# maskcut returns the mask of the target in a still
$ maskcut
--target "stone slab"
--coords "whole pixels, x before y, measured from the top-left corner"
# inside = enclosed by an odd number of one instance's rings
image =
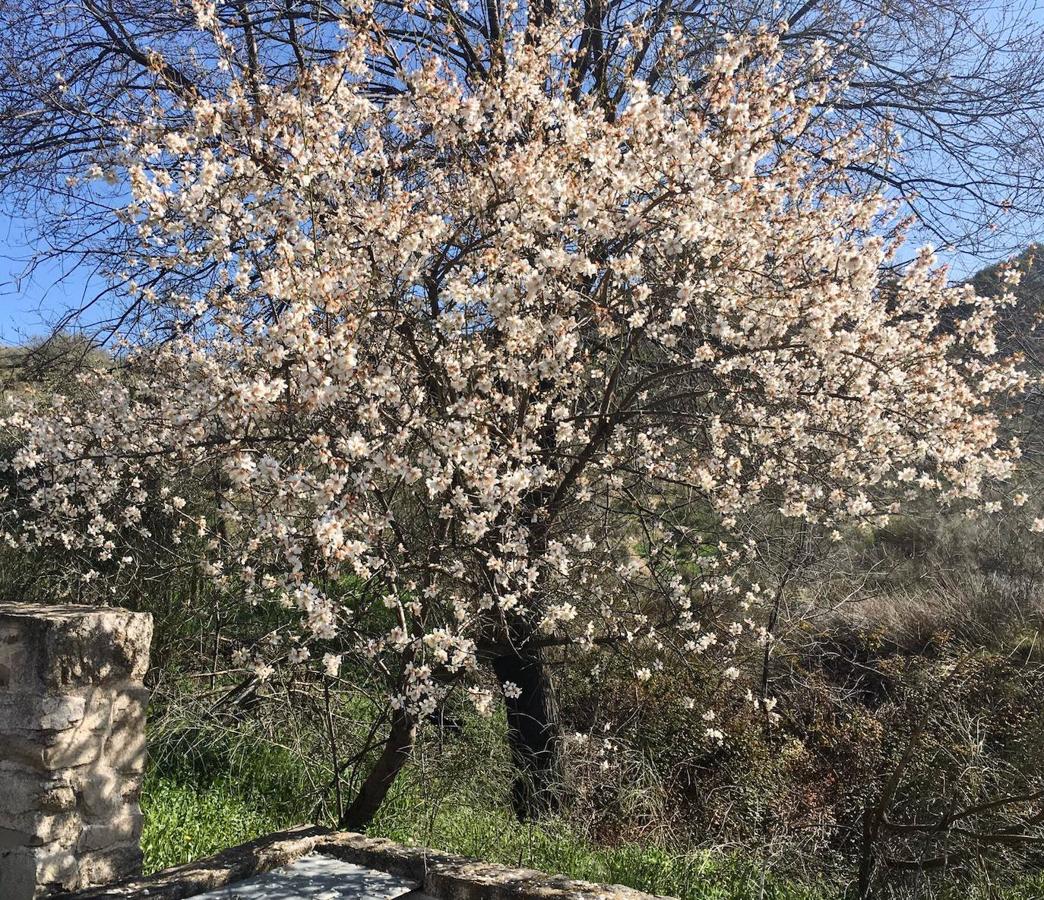
[[[289,865],[198,896],[194,900],[390,900],[412,894],[420,886],[418,882],[360,866],[318,853],[312,853],[300,858]]]

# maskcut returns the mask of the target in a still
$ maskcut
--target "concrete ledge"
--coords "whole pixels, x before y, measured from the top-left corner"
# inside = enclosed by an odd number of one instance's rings
[[[598,885],[532,870],[507,867],[420,848],[406,847],[387,840],[346,832],[336,832],[312,826],[302,826],[235,847],[207,859],[172,868],[144,879],[62,895],[67,900],[182,900],[285,865],[306,854],[316,852],[415,881],[424,893],[438,900],[653,900],[653,896],[626,887]]]
[[[329,830],[310,826],[302,826],[286,831],[278,832],[226,850],[214,856],[165,870],[145,878],[58,895],[69,900],[163,900],[181,900],[240,881],[252,875],[268,871],[290,863],[313,850],[320,839],[329,835]]]

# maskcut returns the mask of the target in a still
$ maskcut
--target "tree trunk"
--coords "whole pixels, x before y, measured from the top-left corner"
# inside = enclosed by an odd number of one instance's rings
[[[877,810],[867,801],[863,811],[862,832],[862,841],[860,850],[857,893],[858,900],[870,900],[872,893],[873,875],[875,859],[875,844],[876,828],[875,823]]]
[[[394,713],[390,732],[381,754],[363,782],[358,792],[347,809],[342,815],[339,823],[341,827],[358,831],[366,827],[374,817],[394,781],[411,754],[416,735],[416,725],[408,715],[401,710]]]
[[[534,820],[559,810],[561,803],[561,735],[552,688],[544,660],[539,650],[509,647],[494,655],[491,664],[501,684],[511,682],[521,690],[521,695],[515,698],[505,696],[508,730],[507,736],[515,769],[512,797],[514,810],[520,821]]]

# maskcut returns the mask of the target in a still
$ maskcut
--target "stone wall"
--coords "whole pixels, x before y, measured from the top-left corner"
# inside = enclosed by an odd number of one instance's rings
[[[138,800],[145,756],[144,725],[147,696],[142,680],[147,668],[152,626],[150,615],[109,608],[0,603],[0,899],[22,900],[114,881],[139,873],[141,817]]]

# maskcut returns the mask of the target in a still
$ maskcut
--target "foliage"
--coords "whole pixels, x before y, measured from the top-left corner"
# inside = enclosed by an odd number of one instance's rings
[[[615,836],[574,806],[564,818],[521,824],[510,814],[505,801],[512,775],[503,750],[503,718],[481,719],[472,714],[462,729],[428,736],[369,829],[373,834],[468,855],[687,898],[841,898],[855,862],[831,852],[830,841],[846,842],[843,831],[819,818],[823,829],[834,833],[816,847],[801,835],[814,813],[808,802],[830,805],[841,818],[858,816],[860,792],[871,789],[877,776],[868,763],[882,745],[858,740],[846,751],[838,739],[852,727],[841,716],[830,729],[825,720],[804,726],[810,753],[783,753],[791,761],[779,770],[772,750],[756,752],[757,731],[744,741],[731,741],[724,755],[693,770],[674,769],[673,779],[693,778],[689,802],[676,794],[669,805],[684,804],[677,820]],[[150,869],[187,860],[269,831],[312,819],[311,780],[297,751],[290,752],[252,727],[232,731],[159,721],[150,738],[153,754],[143,799],[147,817],[145,839]],[[1020,881],[1020,865],[1007,868],[955,870],[940,878],[926,874],[881,882],[881,897],[974,897],[1033,898],[1038,887]],[[1012,692],[1022,677],[1009,667],[998,671],[996,661],[974,672],[964,710],[990,707],[980,692],[1009,696],[1009,707],[997,703],[994,722],[1003,730],[1031,738],[1040,729],[1012,727],[1009,710],[1033,708]],[[946,775],[943,763],[959,733],[950,729],[931,739],[917,775],[903,787],[902,811],[936,803],[941,795],[932,780]],[[722,807],[762,791],[761,803],[796,807],[786,820],[746,819],[758,803],[740,804],[708,832],[690,801],[694,795],[723,793]],[[989,768],[996,776],[1015,760],[1009,744],[995,743]],[[828,780],[823,769],[806,765],[816,757],[844,770],[849,783]],[[1026,745],[1028,772],[1040,766],[1041,752]],[[482,769],[461,767],[461,760],[470,756],[490,760]],[[676,755],[681,745],[672,734],[673,743],[658,746]],[[792,793],[780,800],[779,786],[787,786]],[[982,722],[982,734],[995,728]],[[1032,680],[1022,689],[1038,690]],[[679,785],[662,785],[671,793]]]

